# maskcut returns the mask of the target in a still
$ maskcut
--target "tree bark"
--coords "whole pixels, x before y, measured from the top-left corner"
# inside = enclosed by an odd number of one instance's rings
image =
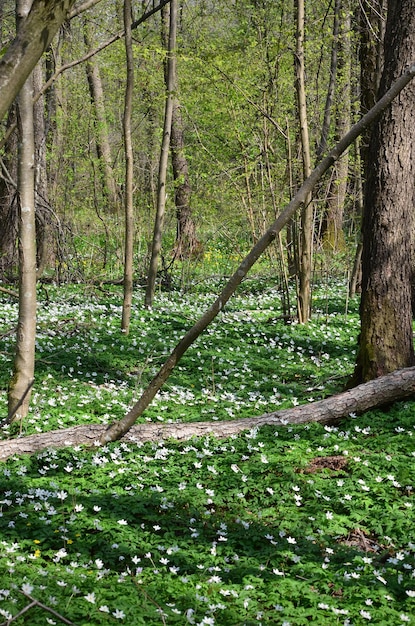
[[[335,136],[337,140],[346,134],[350,128],[351,114],[351,49],[350,28],[351,24],[349,0],[340,0],[337,9],[342,16],[338,40],[338,66],[336,86],[337,97],[336,102]],[[324,243],[328,250],[335,253],[345,249],[345,240],[343,228],[345,203],[347,190],[349,162],[348,151],[345,151],[334,167],[333,174],[330,182],[325,222]]]
[[[184,128],[180,103],[178,95],[178,80],[177,63],[174,64],[174,75],[173,79],[174,91],[172,115],[170,148],[173,176],[175,191],[174,197],[175,201],[177,225],[175,246],[174,249],[174,258],[183,259],[192,258],[200,252],[201,245],[196,236],[196,228],[192,213],[191,204],[191,200],[192,190],[190,182],[188,163],[185,152]]]
[[[156,215],[153,236],[152,248],[145,297],[145,308],[151,308],[153,304],[156,279],[161,249],[166,197],[166,184],[168,157],[169,151],[173,110],[175,69],[175,53],[177,21],[177,0],[171,0],[170,7],[169,36],[166,78],[166,99],[162,142],[160,154],[158,178],[157,203]]]
[[[415,362],[412,325],[411,282],[413,267],[413,241],[415,190],[415,87],[412,83],[391,105],[374,125],[369,146],[369,155],[364,200],[363,225],[362,294],[360,310],[361,328],[357,361],[353,382],[363,382],[401,368],[410,366]],[[380,87],[381,95],[415,56],[415,0],[404,0],[399,3],[389,1],[384,50],[385,54],[384,69]]]
[[[175,258],[182,259],[192,258],[201,245],[196,236],[196,229],[191,208],[191,198],[192,190],[189,177],[188,164],[185,153],[183,122],[178,98],[174,97],[173,103],[171,137],[171,143],[170,147],[173,173],[173,177],[175,185],[175,201],[177,224],[177,232],[174,253]]]
[[[307,179],[311,172],[311,160],[308,127],[305,82],[304,47],[305,13],[305,7],[304,0],[295,0],[294,4],[296,12],[296,52],[295,59],[296,81],[296,89],[300,130],[300,138],[303,167],[303,180]],[[311,282],[312,260],[313,216],[312,197],[311,193],[305,197],[301,217],[300,249],[299,260],[298,314],[300,323],[304,323],[308,321],[311,315]]]
[[[134,84],[134,65],[131,28],[132,20],[132,11],[131,0],[124,0],[124,18],[125,40],[126,64],[127,73],[126,80],[123,125],[125,160],[125,196],[124,200],[125,214],[124,274],[123,281],[123,300],[121,328],[125,335],[129,333],[132,303],[133,285],[133,253],[134,231],[133,186],[133,152],[131,130],[131,122]]]
[[[18,231],[18,215],[16,198],[17,182],[17,167],[18,139],[17,132],[14,132],[17,126],[17,108],[15,104],[10,108],[7,119],[6,130],[3,149],[5,155],[0,157],[1,174],[0,179],[0,271],[2,277],[14,278],[16,274],[15,271],[18,266],[18,256],[15,243]]]
[[[377,99],[378,92],[382,71],[384,56],[383,43],[384,39],[386,15],[386,8],[387,0],[361,0],[359,4],[359,11],[358,15],[359,23],[359,49],[360,71],[360,100],[361,112],[364,114],[373,107]],[[367,154],[370,137],[370,127],[361,137],[361,154],[363,165],[367,162]]]
[[[4,117],[29,75],[42,55],[49,45],[59,28],[66,18],[71,7],[75,4],[76,0],[33,0],[32,8],[24,23],[13,41],[0,61],[0,120]]]
[[[320,140],[316,149],[316,156],[318,160],[325,152],[327,145],[328,134],[330,129],[330,121],[336,82],[338,55],[338,45],[340,18],[341,4],[342,0],[335,0],[334,8],[333,29],[333,36],[331,55],[329,81],[327,91],[321,134]]]
[[[102,182],[103,196],[106,201],[107,208],[110,213],[118,213],[119,207],[117,188],[112,165],[111,149],[108,132],[108,127],[105,106],[105,100],[99,65],[97,61],[93,60],[86,63],[86,70],[90,95],[94,106],[96,118],[96,146],[102,178]],[[84,41],[87,49],[91,48],[90,43],[87,20],[84,21]],[[127,30],[125,27],[125,38],[127,38]],[[129,36],[131,40],[131,31]]]
[[[415,392],[415,367],[401,370],[361,385],[332,397],[292,408],[264,414],[260,416],[220,422],[205,422],[168,424],[152,423],[140,424],[131,428],[124,441],[141,442],[175,439],[179,441],[209,435],[220,437],[228,437],[246,430],[267,425],[279,427],[291,424],[302,424],[310,422],[329,423],[378,407],[412,396]],[[78,445],[95,446],[102,441],[106,426],[96,425],[79,426],[62,430],[58,430],[0,442],[0,462],[15,454],[32,454],[50,447],[55,448]]]
[[[415,75],[415,61],[404,73],[400,78],[396,80],[382,99],[356,124],[352,128],[318,165],[301,187],[295,196],[243,260],[236,271],[226,284],[218,298],[189,331],[185,335],[173,350],[163,365],[154,377],[138,401],[124,417],[110,426],[101,437],[101,442],[105,443],[116,440],[124,435],[148,406],[167,379],[186,351],[208,326],[231,297],[248,272],[266,249],[271,242],[277,237],[281,230],[290,220],[312,191],[314,187],[324,174],[336,161],[341,155],[393,100]]]
[[[50,257],[51,248],[50,225],[49,190],[47,170],[47,129],[45,119],[45,106],[44,97],[42,96],[33,104],[34,124],[35,158],[36,167],[35,170],[35,200],[37,263],[37,279],[41,277]],[[40,91],[44,82],[41,61],[35,67],[33,71],[33,83],[34,91]]]
[[[8,399],[8,420],[24,419],[28,412],[34,375],[36,320],[36,239],[35,216],[35,178],[34,174],[35,160],[33,95],[33,76],[30,75],[22,87],[18,99],[19,141],[18,170],[19,218],[19,306],[16,349],[12,378],[9,384]],[[16,5],[18,32],[24,24],[30,9],[31,0],[18,0]]]

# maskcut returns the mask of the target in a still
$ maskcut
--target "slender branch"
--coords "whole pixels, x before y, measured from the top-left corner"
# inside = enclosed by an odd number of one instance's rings
[[[91,8],[100,2],[102,1],[100,0],[88,0],[76,7],[69,13],[68,19],[72,19],[87,10]]]
[[[47,90],[59,76],[63,72],[86,61],[125,36],[125,29],[115,34],[108,40],[93,50],[92,50],[77,60],[65,64],[56,70],[55,72],[43,86],[40,92],[36,93],[35,101],[37,101]],[[131,28],[133,30],[135,29],[154,14],[161,10],[164,6],[170,2],[170,0],[160,0],[160,2],[157,6],[143,14],[141,17],[132,23]],[[94,0],[90,0],[92,3]],[[100,0],[96,0],[98,3]]]
[[[0,292],[4,293],[14,298],[18,299],[19,297],[19,293],[13,290],[10,290],[1,286],[0,287]]]
[[[72,622],[50,607],[45,605],[28,594],[22,591],[19,592],[31,601],[30,603],[24,607],[24,608],[11,618],[0,624],[0,626],[9,626],[10,624],[32,608],[37,606],[45,611],[49,612],[55,617],[64,623],[70,626],[77,626]]]

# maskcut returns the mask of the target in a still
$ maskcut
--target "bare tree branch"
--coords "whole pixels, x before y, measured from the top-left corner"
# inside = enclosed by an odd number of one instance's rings
[[[86,61],[125,36],[125,31],[123,30],[115,34],[108,40],[78,59],[63,65],[55,71],[55,72],[43,86],[41,91],[37,94],[36,93],[35,102],[48,89],[59,76],[63,72]],[[136,29],[141,24],[163,8],[171,0],[160,0],[160,2],[157,6],[143,14],[140,18],[134,21],[131,26],[132,30]],[[90,2],[94,2],[95,0],[90,0]],[[95,1],[99,2],[100,0]]]
[[[72,10],[69,14],[68,19],[72,19],[87,10],[93,7],[97,4],[103,0],[87,0],[87,1],[76,7],[72,9]]]
[[[12,622],[16,620],[32,608],[37,606],[47,612],[51,613],[55,617],[65,624],[72,626],[77,626],[72,622],[50,607],[45,605],[34,598],[28,594],[22,591],[19,592],[31,601],[30,603],[24,607],[24,608],[11,618],[0,624],[0,626],[9,626]]]
[[[21,88],[43,53],[47,48],[61,25],[66,18],[75,0],[63,0],[56,2],[49,0],[33,0],[32,7],[22,27],[0,60],[0,120],[2,119],[15,99]]]

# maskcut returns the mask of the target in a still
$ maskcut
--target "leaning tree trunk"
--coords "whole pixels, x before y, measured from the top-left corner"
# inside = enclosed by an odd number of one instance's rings
[[[66,18],[71,7],[75,4],[76,0],[63,0],[56,2],[41,0],[34,0],[30,13],[13,41],[8,48],[6,52],[0,59],[0,121],[4,116],[13,102],[43,53],[48,47],[59,28]]]
[[[170,7],[169,34],[168,53],[166,75],[166,99],[162,142],[160,154],[158,178],[157,205],[153,236],[150,264],[149,267],[145,297],[145,304],[146,308],[151,308],[153,304],[157,272],[161,250],[162,236],[166,198],[166,184],[168,157],[169,152],[174,94],[176,30],[177,28],[177,0],[171,0]]]
[[[415,87],[412,82],[381,116],[372,129],[366,178],[363,219],[362,293],[360,309],[361,325],[357,363],[353,382],[365,381],[415,363],[413,340],[411,295],[411,282],[413,266],[413,241],[415,188]],[[415,59],[415,0],[402,0],[399,4],[391,0],[388,4],[388,12],[384,48],[385,52],[384,69],[379,93],[384,93],[393,80]]]
[[[174,424],[147,423],[133,426],[126,437],[135,443],[172,439],[181,440],[212,435],[219,437],[229,437],[249,429],[270,425],[279,427],[291,424],[301,424],[309,422],[330,423],[378,407],[412,396],[415,392],[415,368],[407,368],[369,382],[329,398],[288,409],[268,413],[255,417],[215,422],[178,423]],[[97,441],[105,437],[105,425],[93,424],[48,432],[0,442],[0,462],[15,454],[32,454],[47,448],[54,448],[81,445],[95,447]]]
[[[9,385],[8,400],[8,419],[23,419],[28,412],[34,376],[35,342],[36,324],[36,244],[34,182],[34,152],[33,79],[31,74],[21,89],[18,100],[19,142],[18,167],[19,221],[19,307],[16,350],[13,374]],[[30,8],[31,0],[19,0],[16,5],[18,30],[25,20]]]
[[[365,129],[393,100],[415,75],[415,62],[394,83],[386,94],[368,114],[361,119],[318,165],[303,184],[295,196],[244,259],[224,287],[220,295],[210,307],[184,336],[175,347],[143,393],[139,400],[121,420],[110,425],[101,436],[101,443],[107,443],[120,438],[126,433],[149,405],[168,378],[187,350],[220,312],[254,264],[292,218],[297,210],[311,193],[321,178],[343,153]]]

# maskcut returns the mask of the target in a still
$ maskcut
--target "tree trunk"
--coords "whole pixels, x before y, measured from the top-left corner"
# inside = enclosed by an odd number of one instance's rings
[[[310,422],[329,423],[378,407],[412,396],[415,392],[415,367],[401,370],[326,399],[284,410],[264,414],[260,416],[219,422],[205,422],[168,424],[150,423],[137,425],[132,428],[125,439],[136,443],[171,439],[182,440],[210,435],[221,437],[229,437],[247,430],[267,425],[279,427],[291,424],[302,424]],[[54,448],[80,445],[95,446],[97,441],[104,438],[106,426],[97,424],[74,427],[0,442],[0,462],[16,454],[32,454],[47,448]]]
[[[411,83],[382,115],[372,129],[364,199],[363,226],[362,293],[360,310],[361,328],[357,361],[353,382],[365,381],[411,365],[415,362],[413,342],[411,297],[411,281],[413,265],[413,248],[412,241],[414,224],[415,182],[415,86]],[[384,93],[391,82],[415,59],[415,0],[404,0],[399,3],[389,1],[385,40],[385,58],[380,93]]]
[[[190,183],[188,167],[185,151],[183,123],[180,106],[180,103],[176,95],[173,100],[173,104],[171,134],[171,145],[170,143],[172,165],[175,188],[175,202],[177,222],[177,232],[174,253],[175,258],[182,259],[190,258],[196,254],[201,245],[196,236],[196,229],[191,208],[191,195],[192,191]],[[175,88],[177,92],[177,76],[175,82]]]
[[[101,442],[106,443],[116,440],[124,435],[148,406],[166,381],[186,351],[207,327],[222,309],[255,263],[294,215],[297,210],[312,192],[315,186],[326,172],[365,129],[391,102],[415,75],[415,63],[404,72],[400,78],[396,80],[389,90],[371,111],[352,127],[348,134],[343,138],[318,165],[303,184],[295,196],[270,227],[253,247],[226,284],[218,298],[179,342],[131,410],[119,421],[111,425],[102,435]]]
[[[30,75],[22,87],[18,99],[19,143],[18,168],[19,218],[19,307],[16,351],[14,362],[13,374],[9,385],[8,400],[8,420],[23,419],[28,412],[34,376],[35,342],[36,324],[36,246],[34,170],[35,147],[34,141],[33,92],[33,77]],[[16,5],[18,31],[24,23],[30,10],[31,0],[18,0]]]
[[[308,128],[305,82],[304,47],[305,10],[304,0],[295,0],[294,4],[296,12],[296,53],[295,58],[296,80],[296,90],[300,131],[301,150],[303,166],[303,180],[307,179],[311,172],[311,161]],[[313,216],[312,194],[305,198],[301,216],[300,250],[299,261],[298,315],[300,323],[304,323],[308,321],[311,315],[311,282],[312,260]]]
[[[18,266],[18,261],[16,247],[16,242],[18,231],[17,190],[17,169],[18,137],[15,131],[17,124],[16,118],[17,114],[17,109],[15,104],[13,104],[8,114],[4,144],[4,156],[1,156],[0,197],[0,271],[2,277],[11,279],[15,277],[15,271]]]
[[[132,11],[131,0],[124,0],[124,17],[125,39],[126,62],[127,72],[123,123],[125,158],[125,240],[124,263],[123,296],[123,300],[121,328],[124,333],[128,334],[130,323],[132,303],[133,285],[133,253],[134,231],[133,186],[133,153],[131,131],[131,122],[134,80],[134,66],[131,29],[132,17]]]
[[[338,10],[342,16],[339,32],[338,51],[338,69],[336,85],[336,127],[335,135],[338,140],[347,133],[350,127],[351,111],[351,89],[350,85],[351,79],[350,71],[351,67],[350,12],[349,0],[340,0]],[[325,223],[324,243],[328,250],[335,253],[345,249],[345,241],[343,228],[344,212],[348,179],[348,172],[349,162],[348,151],[345,152],[335,165],[329,188]]]
[[[171,0],[170,6],[169,37],[166,77],[166,99],[162,142],[160,154],[158,178],[157,203],[156,216],[153,235],[152,248],[145,297],[145,304],[146,308],[151,308],[153,304],[155,290],[155,286],[161,248],[166,198],[166,179],[172,120],[173,104],[174,96],[176,31],[177,25],[177,0]]]
[[[75,4],[76,0],[62,0],[58,3],[54,0],[33,0],[32,8],[22,27],[0,61],[0,120],[4,117],[29,75],[42,55],[49,45],[59,28],[66,18],[71,7]]]
[[[86,63],[86,71],[91,99],[94,105],[96,118],[96,147],[102,179],[103,196],[106,201],[108,211],[112,213],[117,213],[119,203],[116,183],[113,170],[105,106],[105,100],[100,71],[98,63],[95,59]],[[89,37],[87,22],[85,19],[84,24],[84,39],[87,50],[91,48]],[[125,36],[127,39],[127,29],[125,26]]]
[[[331,53],[330,70],[329,81],[327,91],[321,134],[320,140],[316,149],[316,156],[318,160],[324,153],[327,147],[327,141],[330,128],[330,121],[336,82],[338,55],[338,45],[341,4],[342,0],[335,0],[333,26],[333,37]]]
[[[35,171],[35,200],[37,259],[37,278],[40,278],[48,262],[51,248],[50,243],[50,214],[47,169],[47,132],[45,120],[45,107],[44,98],[42,94],[33,105],[34,123],[35,159],[36,166]],[[33,80],[34,92],[40,92],[43,86],[43,75],[41,62],[39,62],[33,70]]]
[[[387,0],[361,0],[359,14],[359,45],[360,67],[360,102],[362,115],[372,108],[376,101],[382,72],[384,51],[383,52],[384,29]],[[367,162],[367,154],[370,136],[370,127],[361,137],[361,153],[363,165]]]

